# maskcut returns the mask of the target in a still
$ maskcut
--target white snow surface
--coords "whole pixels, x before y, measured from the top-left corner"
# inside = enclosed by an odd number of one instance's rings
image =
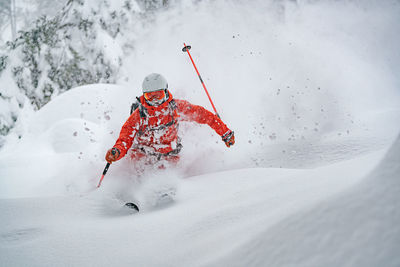
[[[137,34],[136,53],[124,59],[125,78],[118,85],[96,84],[74,88],[54,99],[39,111],[24,110],[15,129],[0,152],[0,266],[389,266],[400,266],[400,126],[400,81],[396,71],[400,69],[396,35],[399,6],[395,1],[377,5],[374,1],[360,9],[355,2],[330,3],[325,1],[295,6],[289,0],[278,13],[269,1],[205,1],[195,4],[180,4],[163,12]],[[95,189],[105,165],[104,154],[114,143],[123,123],[129,115],[130,105],[140,93],[141,80],[147,73],[160,72],[167,78],[174,96],[211,108],[186,55],[180,51],[184,41],[193,46],[191,51],[222,118],[235,132],[237,143],[229,150],[208,127],[185,122],[180,129],[184,147],[180,163],[173,169],[151,171],[138,178],[130,160],[126,158],[112,164],[100,189]],[[155,203],[162,192],[174,192],[174,201],[163,205]],[[134,214],[122,207],[126,201],[135,201],[142,211]]]

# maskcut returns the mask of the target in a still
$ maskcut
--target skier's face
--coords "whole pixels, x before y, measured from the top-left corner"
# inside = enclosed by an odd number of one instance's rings
[[[166,96],[165,91],[166,90],[159,90],[157,91],[144,93],[144,97],[147,101],[153,105],[158,105],[164,102]]]

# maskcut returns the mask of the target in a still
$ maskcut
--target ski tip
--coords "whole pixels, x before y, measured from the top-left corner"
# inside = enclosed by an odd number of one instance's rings
[[[131,209],[133,209],[139,212],[139,207],[135,204],[131,202],[129,202],[125,204],[125,206]]]
[[[191,46],[189,45],[184,44],[184,47],[182,49],[183,52],[185,52],[191,49]]]

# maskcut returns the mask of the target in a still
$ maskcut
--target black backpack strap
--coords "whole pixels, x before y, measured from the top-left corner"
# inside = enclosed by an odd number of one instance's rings
[[[132,103],[130,113],[131,115],[139,106],[140,105],[136,102],[133,102],[135,103]]]
[[[144,125],[148,112],[147,114],[147,109],[141,104],[140,99],[139,97],[136,97],[137,101],[132,103],[130,113],[131,116],[136,109],[139,109],[140,120],[140,124],[139,128],[138,133],[140,136],[143,132],[145,127],[147,127]]]
[[[169,105],[172,111],[175,111],[177,109],[177,105],[174,99],[172,99],[169,103]]]
[[[139,113],[141,118],[145,118],[147,115],[147,109],[141,104],[140,99],[139,97],[136,97],[137,101],[133,103],[132,102],[130,114],[132,114],[135,110],[139,108]]]
[[[137,98],[137,102],[139,110],[140,116],[142,118],[146,118],[148,114],[147,109],[142,105],[139,97],[135,97]]]

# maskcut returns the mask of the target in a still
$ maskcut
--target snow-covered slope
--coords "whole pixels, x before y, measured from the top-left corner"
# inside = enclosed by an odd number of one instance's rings
[[[20,131],[24,132],[24,138],[14,140],[10,138],[8,143],[0,155],[0,197],[42,196],[44,194],[62,194],[79,185],[81,189],[89,185],[102,167],[105,148],[112,145],[119,132],[120,122],[125,120],[129,115],[129,109],[133,96],[129,99],[129,89],[114,85],[95,85],[77,88],[67,92],[47,105],[37,113],[28,113],[22,117],[17,127],[21,127]]]
[[[400,266],[400,226],[400,135],[379,165],[359,184],[321,203],[310,209],[296,213],[270,227],[263,232],[231,251],[221,259],[211,262],[210,265],[217,266],[369,266],[382,266],[393,267]],[[352,177],[351,173],[345,172],[345,177]]]
[[[265,230],[280,224],[287,217],[357,183],[376,163],[383,156],[379,153],[354,160],[312,170],[254,169],[246,169],[202,175],[177,181],[175,185],[178,189],[175,203],[161,209],[146,207],[142,213],[131,215],[121,213],[122,202],[117,193],[111,190],[106,182],[102,189],[88,194],[55,197],[2,199],[0,203],[0,212],[2,220],[2,228],[0,234],[1,259],[4,266],[113,266],[197,266],[201,265],[230,266],[238,259],[238,266],[262,266],[264,262],[279,262],[280,255],[264,255],[262,248],[253,251],[252,256],[241,258],[236,250],[246,252],[251,248],[257,248],[259,237]],[[143,185],[141,206],[146,201],[152,200],[152,194],[164,183],[152,177]],[[290,247],[291,241],[285,232],[274,232],[278,237],[282,235],[288,239],[279,244],[278,250]],[[168,172],[162,179],[170,179],[174,177]],[[331,232],[331,228],[327,227],[321,231]],[[225,255],[227,259],[213,261]],[[297,221],[309,220],[301,216]],[[132,184],[125,182],[125,188]],[[296,239],[296,229],[292,236]]]

